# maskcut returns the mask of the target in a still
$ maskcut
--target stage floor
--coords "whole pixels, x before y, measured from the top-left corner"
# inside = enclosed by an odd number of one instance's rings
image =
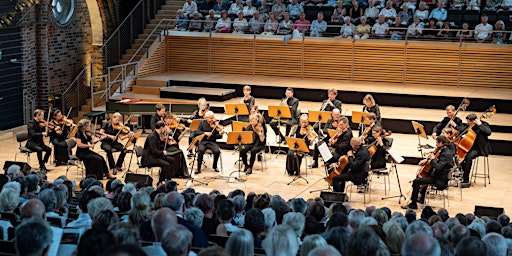
[[[253,174],[246,176],[242,173],[242,178],[248,178],[244,183],[235,179],[236,173],[228,179],[229,175],[238,168],[235,164],[239,155],[230,150],[222,150],[222,158],[223,172],[217,173],[211,169],[211,158],[205,157],[208,168],[203,168],[202,173],[196,176],[197,181],[208,181],[209,185],[202,185],[196,182],[191,184],[183,179],[175,179],[179,184],[179,191],[191,186],[198,192],[208,193],[214,189],[226,194],[235,189],[241,189],[247,192],[278,194],[287,200],[292,198],[299,197],[306,199],[319,196],[320,192],[309,193],[313,190],[327,189],[327,184],[324,180],[325,172],[323,167],[305,171],[305,161],[302,165],[301,172],[308,182],[300,179],[291,184],[287,185],[294,177],[287,175],[284,168],[286,155],[273,155],[267,154],[267,166],[264,170],[260,170],[260,162],[256,162]],[[483,179],[477,179],[476,183],[470,188],[462,189],[462,196],[459,188],[451,187],[449,191],[449,200],[446,206],[451,215],[459,212],[464,213],[473,212],[475,205],[479,205],[505,208],[505,213],[512,208],[512,186],[512,174],[506,166],[512,164],[512,157],[500,156],[490,156],[491,184],[484,188]],[[401,211],[398,198],[382,199],[382,197],[400,195],[396,173],[392,173],[390,177],[391,185],[390,191],[385,195],[383,178],[374,177],[371,190],[371,202],[366,205],[385,206],[389,207],[394,211]],[[402,191],[409,201],[411,190],[411,182],[414,178],[418,167],[414,165],[397,164],[397,169]],[[14,160],[14,155],[19,145],[14,138],[3,138],[2,143],[3,149],[0,153],[0,161]],[[51,163],[46,166],[51,170],[47,175],[49,180],[52,181],[61,175],[66,175],[66,166],[55,167]],[[349,202],[356,208],[363,208],[363,194],[358,194],[355,185]],[[70,179],[80,180],[82,175],[77,172],[75,167],[67,174]],[[431,200],[430,205],[438,208],[443,206],[442,200],[436,198]],[[36,154],[32,154],[29,163],[33,168],[38,167]],[[132,172],[137,172],[136,155],[129,166]],[[187,138],[183,138],[180,147],[185,150]],[[158,179],[156,168],[152,175],[155,183]],[[136,143],[143,146],[146,134]],[[129,165],[130,155],[126,155],[125,166]],[[127,171],[116,174],[120,180]],[[26,161],[24,156],[18,155],[18,161]],[[151,174],[139,169],[138,174]],[[483,171],[482,161],[480,161],[479,172]],[[99,144],[94,150],[99,151]],[[402,199],[402,204],[408,203]]]

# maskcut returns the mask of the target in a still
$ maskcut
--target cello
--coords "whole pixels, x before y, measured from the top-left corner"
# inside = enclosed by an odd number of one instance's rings
[[[428,176],[432,169],[431,162],[432,158],[429,156],[427,159],[427,161],[418,171],[417,177],[422,178],[424,178]],[[439,157],[441,150],[439,150],[443,147],[439,148],[436,148],[436,150],[434,152],[435,157],[433,158],[437,159]]]
[[[460,134],[454,141],[455,141],[456,149],[456,154],[459,158],[461,162],[465,157],[473,145],[477,135],[475,131],[473,130],[474,124],[472,124],[469,126],[462,132]],[[496,112],[496,109],[494,105],[493,105],[486,110],[484,114],[481,115],[479,119],[488,119],[493,116]]]
[[[326,179],[329,185],[332,185],[332,181],[335,176],[342,174],[343,170],[344,170],[348,163],[348,159],[347,155],[344,155],[339,158],[337,167],[332,171]]]

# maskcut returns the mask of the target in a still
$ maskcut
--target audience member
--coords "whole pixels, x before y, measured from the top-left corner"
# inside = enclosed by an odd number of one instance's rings
[[[238,229],[232,233],[229,237],[225,246],[225,249],[228,254],[232,256],[237,256],[254,255],[254,240],[253,236],[250,231],[243,229]]]

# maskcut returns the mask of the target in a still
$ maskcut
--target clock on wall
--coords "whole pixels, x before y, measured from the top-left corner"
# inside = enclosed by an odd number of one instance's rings
[[[52,0],[51,6],[51,10],[53,15],[53,17],[57,23],[61,25],[65,25],[69,23],[71,20],[75,11],[75,0]]]

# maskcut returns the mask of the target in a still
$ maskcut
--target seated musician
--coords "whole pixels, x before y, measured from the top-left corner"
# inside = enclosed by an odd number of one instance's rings
[[[337,161],[340,157],[345,155],[352,149],[350,141],[353,137],[352,131],[349,125],[349,121],[347,117],[341,116],[336,130],[336,134],[331,138],[329,139],[328,144],[329,147],[332,147],[336,150],[333,152],[333,158],[327,163],[333,163]]]
[[[286,133],[284,134],[289,134],[291,129],[292,125],[297,124],[297,120],[298,116],[297,111],[299,103],[299,99],[298,99],[293,96],[294,92],[293,88],[288,88],[286,89],[285,94],[285,98],[283,98],[280,104],[280,105],[284,105],[289,106],[291,114],[291,118],[289,119],[285,119],[281,118],[281,121],[286,121]],[[272,129],[278,137],[278,142],[282,142],[286,143],[284,136],[279,129],[280,125],[277,121],[279,121],[275,118],[271,121],[270,125]]]
[[[176,176],[176,159],[169,155],[167,151],[163,149],[163,141],[165,141],[165,125],[163,121],[158,121],[155,126],[155,130],[150,133],[146,139],[144,146],[143,153],[141,160],[141,165],[148,167],[160,167],[161,171],[159,177],[158,184],[165,182],[166,180]]]
[[[328,131],[330,129],[337,129],[338,125],[340,121],[341,114],[339,108],[334,108],[331,113],[331,117],[327,122],[323,128],[321,133],[325,135],[324,139],[323,137],[323,142],[328,143],[330,138]],[[318,158],[320,154],[318,148],[318,144],[315,144],[313,156],[313,162],[310,167],[313,168],[317,168],[318,166]]]
[[[450,127],[454,129],[460,129],[463,122],[462,121],[459,117],[454,117],[456,110],[456,108],[452,105],[448,105],[446,108],[446,117],[444,117],[442,121],[436,125],[433,129],[432,136],[433,139],[436,139],[437,135],[440,134],[442,129],[446,127]]]
[[[313,132],[313,128],[309,124],[308,115],[304,114],[299,117],[299,125],[295,125],[290,132],[289,137],[299,138],[303,138],[308,148],[313,139],[308,135]],[[286,160],[286,168],[289,175],[300,175],[300,167],[303,156],[307,153],[297,152],[293,149],[289,149]]]
[[[40,171],[44,172],[48,171],[45,165],[47,163],[52,151],[44,142],[43,137],[48,136],[48,132],[46,131],[47,123],[44,119],[44,111],[37,108],[34,112],[34,116],[32,120],[27,124],[28,134],[28,139],[26,145],[27,148],[37,153]],[[42,154],[44,150],[45,154],[44,159]]]
[[[150,124],[152,132],[155,128],[156,124],[156,122],[161,121],[163,121],[166,111],[166,109],[164,105],[159,103],[155,105],[156,112],[151,116]]]
[[[93,136],[94,132],[91,127],[91,121],[87,119],[83,119],[78,122],[78,131],[75,136],[77,144],[76,156],[84,163],[87,175],[95,175],[98,180],[102,180],[105,175],[109,179],[115,178],[109,171],[105,160],[102,156],[97,153],[93,151],[95,143],[99,142],[101,140],[99,139],[93,142]],[[102,134],[101,137],[105,137]]]
[[[362,184],[367,176],[367,164],[370,159],[370,155],[368,151],[367,147],[363,146],[359,138],[351,138],[350,143],[352,150],[348,151],[346,155],[348,159],[347,165],[342,173],[338,175],[333,178],[333,188],[335,192],[343,192],[345,189],[345,181],[351,181],[355,184],[358,185]]]
[[[380,108],[378,104],[377,105],[372,95],[371,94],[367,94],[363,99],[363,104],[365,105],[363,108],[363,112],[365,112],[374,113],[376,116],[376,120],[380,121],[379,122],[383,121],[381,119]]]
[[[453,153],[455,157],[456,153],[456,146],[454,142],[453,141],[453,129],[451,128],[443,128],[441,131],[441,135],[442,135],[448,138],[449,142],[449,143],[447,146],[447,148],[451,150]]]
[[[360,138],[367,143],[368,143],[369,140],[372,140],[372,135],[370,131],[375,126],[382,126],[380,120],[379,122],[375,113],[368,113],[368,115],[366,117],[362,127],[365,128],[360,130]]]
[[[452,151],[445,147],[450,143],[447,137],[441,135],[436,138],[436,150],[430,154],[428,159],[424,159],[418,164],[428,167],[427,163],[430,158],[430,170],[422,169],[418,175],[419,177],[414,180],[412,185],[413,189],[411,197],[411,203],[406,206],[401,207],[405,209],[418,209],[417,202],[424,204],[425,194],[427,187],[422,185],[434,184],[439,189],[445,189],[448,185],[448,174],[453,166],[453,159],[454,155]]]
[[[255,99],[251,94],[251,87],[248,85],[247,85],[243,87],[243,92],[244,96],[241,98],[240,102],[245,104],[247,107],[247,109],[250,113],[251,108],[255,105]],[[239,121],[247,122],[249,119],[249,117],[245,115],[241,116],[239,116]]]
[[[335,109],[339,109],[340,112],[342,112],[342,101],[337,99],[336,98],[338,94],[338,92],[336,89],[332,88],[328,90],[328,99],[324,100],[322,103],[322,105],[320,111],[331,111]]]
[[[372,137],[373,141],[369,142],[370,145],[375,146],[375,151],[371,157],[371,170],[375,169],[386,168],[386,158],[387,150],[390,146],[390,142],[385,137],[384,129],[380,126],[374,126],[372,129]]]
[[[244,145],[240,150],[240,154],[244,165],[245,166],[244,171],[247,174],[251,174],[253,166],[255,162],[257,153],[264,149],[266,142],[266,127],[259,122],[260,119],[259,114],[253,114],[249,116],[249,121],[250,125],[242,130],[247,131],[252,131],[253,136],[253,140],[252,144],[248,145]],[[250,155],[249,165],[247,162],[247,154],[250,150],[251,156]]]
[[[215,120],[214,113],[211,111],[207,111],[204,116],[205,120],[202,121],[199,126],[195,133],[195,136],[205,135],[199,143],[197,147],[198,160],[197,170],[194,172],[197,174],[201,173],[201,170],[203,159],[204,154],[207,149],[209,149],[213,152],[214,158],[213,162],[212,167],[216,172],[220,172],[217,166],[220,155],[220,149],[216,141],[216,140],[221,138],[224,132],[218,121]]]
[[[266,122],[264,117],[263,116],[259,111],[258,105],[254,105],[249,109],[250,115],[257,114],[258,114],[258,122],[265,126]]]
[[[164,133],[166,134],[167,141],[163,143],[168,143],[164,147],[168,155],[174,157],[176,161],[172,167],[176,169],[175,174],[176,172],[177,177],[188,177],[190,173],[189,172],[188,167],[183,151],[179,147],[179,143],[180,141],[189,129],[184,124],[180,124],[178,120],[174,114],[170,113],[166,113],[165,118],[164,116],[165,129]]]
[[[69,159],[69,153],[67,147],[66,139],[72,128],[76,125],[71,122],[72,120],[67,119],[62,115],[61,111],[57,109],[57,110],[53,111],[52,118],[50,125],[54,128],[49,131],[50,135],[50,140],[54,147],[55,165],[58,166],[62,165],[66,165]]]
[[[187,121],[188,124],[191,124],[193,120],[198,119],[204,119],[205,117],[204,118],[205,113],[209,110],[209,104],[204,97],[202,97],[198,99],[198,109],[193,112],[192,115]],[[191,144],[195,136],[195,131],[191,130],[191,131],[189,135],[189,144]],[[187,155],[188,159],[189,158],[193,157],[193,152],[189,151]]]
[[[111,121],[105,123],[103,127],[100,129],[100,133],[107,135],[102,140],[101,148],[106,152],[107,157],[109,166],[115,176],[118,171],[122,171],[122,167],[126,153],[126,149],[124,147],[119,141],[127,138],[130,134],[129,128],[124,126],[121,122],[122,115],[117,112],[113,114]],[[114,160],[113,153],[114,149],[121,153],[116,161]]]
[[[473,113],[466,116],[467,125],[462,125],[462,128],[459,132],[459,136],[463,136],[470,131],[476,134],[476,136],[473,145],[467,153],[462,163],[463,175],[463,182],[462,187],[469,187],[469,177],[471,170],[472,165],[472,161],[479,156],[488,156],[491,151],[490,145],[488,137],[490,136],[492,132],[488,123],[479,119],[476,114]],[[457,150],[461,150],[460,148]]]

